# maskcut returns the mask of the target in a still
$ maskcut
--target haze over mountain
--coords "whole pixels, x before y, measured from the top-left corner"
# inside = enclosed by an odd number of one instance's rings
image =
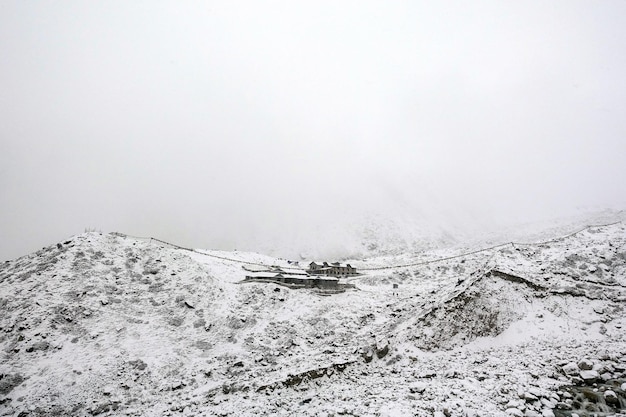
[[[435,240],[500,229],[508,225],[568,216],[582,209],[625,208],[626,148],[626,4],[622,1],[480,2],[316,2],[304,5],[291,2],[170,2],[148,3],[66,1],[62,4],[8,0],[0,6],[0,260],[13,259],[88,228],[161,238],[192,247],[268,251],[285,256],[304,254],[356,254],[362,245],[363,230],[394,231],[396,241]]]

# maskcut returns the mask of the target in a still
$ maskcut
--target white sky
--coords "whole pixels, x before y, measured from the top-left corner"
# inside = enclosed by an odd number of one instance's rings
[[[310,1],[213,1],[5,1],[0,2],[0,259],[11,259],[83,231],[86,227],[157,237],[196,247],[297,251],[305,245],[335,245],[332,233],[343,235],[366,217],[411,219],[430,227],[486,227],[567,214],[580,207],[626,207],[626,1]]]

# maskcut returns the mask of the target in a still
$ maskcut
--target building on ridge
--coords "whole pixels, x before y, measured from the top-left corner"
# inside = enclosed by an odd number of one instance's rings
[[[338,262],[328,264],[328,262],[323,262],[321,265],[314,262],[309,263],[309,268],[306,272],[311,275],[335,276],[336,277],[345,276],[358,275],[356,268],[352,267],[350,264],[342,265]]]

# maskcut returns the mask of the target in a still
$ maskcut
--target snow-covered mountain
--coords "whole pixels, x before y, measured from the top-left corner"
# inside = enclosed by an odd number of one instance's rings
[[[551,215],[544,213],[540,216],[530,217],[523,221],[512,216],[508,218],[490,217],[485,213],[474,216],[463,210],[441,211],[441,204],[420,204],[416,201],[402,201],[395,204],[367,207],[360,206],[358,210],[336,208],[334,216],[327,215],[307,220],[295,221],[288,227],[277,227],[273,224],[266,229],[258,230],[255,236],[238,242],[234,248],[268,254],[273,256],[305,260],[317,258],[352,259],[369,258],[384,255],[401,255],[446,247],[457,247],[461,245],[479,246],[505,242],[512,240],[535,241],[567,233],[589,224],[603,224],[626,218],[626,212],[610,209],[585,209],[573,210],[567,214],[562,213]]]
[[[133,238],[121,234],[86,233],[0,265],[0,415],[43,416],[51,415],[214,416],[280,415],[437,416],[524,416],[617,415],[626,411],[626,226],[620,222],[607,226],[591,227],[566,237],[536,243],[505,244],[480,252],[476,243],[424,250],[386,251],[384,256],[348,260],[364,274],[344,279],[355,287],[330,297],[311,289],[296,289],[269,283],[242,283],[249,264],[294,268],[288,260],[244,252],[190,251],[152,240]]]

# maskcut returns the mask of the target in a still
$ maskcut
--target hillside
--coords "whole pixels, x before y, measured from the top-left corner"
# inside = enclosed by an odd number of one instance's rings
[[[241,283],[246,273],[241,266],[252,264],[291,266],[286,260],[246,252],[189,251],[151,240],[133,238],[120,234],[86,233],[0,265],[0,415],[130,415],[235,416],[248,415],[469,416],[612,415],[626,410],[626,226],[617,224],[587,229],[568,237],[538,244],[511,244],[465,256],[457,256],[477,249],[461,247],[350,261],[365,273],[347,280],[356,288],[332,296],[266,283]]]

